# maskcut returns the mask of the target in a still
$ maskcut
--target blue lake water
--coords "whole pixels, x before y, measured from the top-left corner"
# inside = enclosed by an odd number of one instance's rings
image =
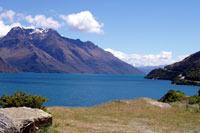
[[[147,97],[157,99],[161,98],[169,89],[179,90],[190,96],[196,94],[197,94],[199,87],[195,86],[171,85],[170,81],[164,80],[154,80],[144,79],[144,76],[128,75],[89,75],[67,74],[35,74],[29,73],[27,74],[0,74],[0,97],[4,94],[9,95],[18,90],[24,91],[30,94],[35,94],[44,96],[49,99],[49,102],[45,104],[48,106],[59,106],[82,107],[87,107],[96,105],[104,103],[109,101],[127,99],[134,99],[140,97]]]

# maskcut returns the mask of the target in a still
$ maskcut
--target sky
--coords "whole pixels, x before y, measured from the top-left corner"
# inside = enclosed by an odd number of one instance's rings
[[[5,35],[12,27],[17,26],[40,28],[51,28],[55,29],[64,36],[75,39],[79,38],[83,41],[89,40],[105,50],[109,51],[119,58],[135,66],[151,66],[169,64],[178,61],[191,54],[199,51],[197,45],[200,44],[200,0],[165,0],[167,1],[159,0],[18,0],[14,2],[13,0],[0,0],[0,36]]]

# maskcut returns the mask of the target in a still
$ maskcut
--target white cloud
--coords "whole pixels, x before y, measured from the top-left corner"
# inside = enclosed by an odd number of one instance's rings
[[[179,55],[181,56],[177,56],[177,60],[179,60],[179,61],[184,59],[185,58],[189,56],[190,55]]]
[[[18,26],[22,26],[21,25],[20,23],[14,23],[10,25],[3,24],[5,23],[1,20],[0,21],[0,36],[4,36],[5,35],[9,32],[11,28]]]
[[[0,17],[1,25],[4,26],[9,27],[12,25],[19,24],[19,23],[32,25],[32,26],[36,27],[45,28],[50,28],[57,29],[63,26],[65,20],[66,22],[66,23],[69,27],[71,29],[84,32],[88,32],[93,33],[102,34],[104,33],[102,29],[104,25],[105,24],[101,23],[97,22],[95,18],[91,13],[90,11],[85,11],[75,14],[70,14],[65,16],[63,15],[58,16],[64,21],[61,21],[61,22],[51,17],[46,17],[46,16],[41,14],[33,16],[31,15],[27,15],[20,13],[15,12],[12,10],[7,10],[3,9],[0,5]],[[4,29],[0,29],[2,34],[6,33],[5,30],[6,32],[8,28]]]
[[[136,54],[126,54],[122,52],[118,51],[115,51],[111,49],[104,49],[107,51],[111,53],[115,56],[122,60],[123,61],[134,66],[154,66],[165,65],[170,64],[176,62],[176,60],[172,59],[172,52],[169,52],[163,51],[160,53],[155,55],[151,54],[146,55]]]
[[[29,15],[30,16],[26,16],[25,19],[26,21],[37,26],[37,27],[50,28],[57,29],[61,27],[63,25],[61,24],[57,21],[50,17],[48,19],[46,16],[42,15],[37,15],[34,17],[33,17]]]
[[[5,19],[7,19],[11,22],[15,21],[14,20],[15,12],[11,10],[10,10],[0,13],[0,20]]]
[[[104,33],[102,29],[102,28],[104,25],[102,22],[100,25],[100,23],[96,21],[96,20],[90,11],[82,11],[82,12],[75,14],[71,14],[66,16],[62,15],[59,17],[66,21],[67,24],[71,29],[79,31],[93,33],[102,34]]]
[[[15,17],[16,15],[16,20],[19,21],[23,21],[25,19],[25,15],[22,13],[16,13]]]

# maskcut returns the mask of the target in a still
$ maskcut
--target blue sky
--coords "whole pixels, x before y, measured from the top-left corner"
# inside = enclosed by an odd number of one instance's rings
[[[184,56],[199,51],[198,46],[200,43],[200,16],[199,18],[200,10],[200,1],[196,0],[169,0],[165,1],[157,0],[89,0],[25,0],[18,0],[15,2],[12,0],[0,0],[0,7],[4,8],[1,12],[11,10],[16,13],[20,13],[26,16],[31,15],[32,18],[37,15],[43,15],[47,18],[51,17],[54,20],[63,25],[59,28],[57,28],[58,32],[65,36],[76,39],[79,38],[84,41],[90,40],[102,48],[109,48],[113,50],[122,52],[127,55],[134,54],[140,55],[142,57],[150,54],[159,56],[162,51],[170,52],[172,55],[169,62],[170,63],[177,60],[178,56]],[[93,32],[73,30],[64,20],[59,17],[61,15],[67,16],[71,14],[76,14],[85,11],[89,11],[101,27],[100,28],[105,34],[98,34]],[[15,22],[11,22],[4,19],[3,21],[5,25],[9,25],[18,22],[24,26],[30,26],[31,24],[24,21],[15,20]]]

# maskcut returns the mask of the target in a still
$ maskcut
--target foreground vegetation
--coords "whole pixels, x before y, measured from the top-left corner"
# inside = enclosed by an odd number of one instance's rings
[[[9,95],[4,95],[1,97],[0,98],[0,106],[4,108],[9,107],[24,107],[22,106],[33,108],[37,108],[41,109],[46,110],[46,108],[47,107],[43,106],[43,103],[48,101],[45,97],[36,95],[31,95],[21,91],[19,91],[15,92],[13,95],[7,96]]]
[[[183,93],[179,91],[170,90],[158,101],[163,102],[169,103],[176,102],[185,103],[187,106],[193,104],[198,104],[196,105],[200,107],[200,90],[198,91],[198,95],[188,96],[187,96]],[[200,113],[200,110],[199,111]]]
[[[163,133],[163,132],[167,133],[180,132],[200,132],[200,114],[195,111],[196,107],[192,107],[196,105],[194,104],[187,107],[186,104],[179,101],[171,103],[172,107],[168,108],[159,107],[149,103],[148,101],[151,101],[151,99],[143,98],[132,100],[124,100],[116,101],[112,102],[89,108],[80,108],[58,107],[51,107],[47,109],[53,116],[54,120],[53,121],[53,126],[45,129],[43,132],[56,133],[83,133],[87,132],[92,133],[118,133],[149,132],[147,133],[156,132]]]
[[[83,133],[87,132],[92,133],[126,133],[139,132],[151,133],[156,132],[160,133],[167,132],[165,133],[184,132],[200,132],[200,90],[198,95],[188,97],[183,93],[179,91],[170,90],[167,94],[162,97],[159,101],[147,98],[140,98],[133,100],[121,100],[108,103],[88,108],[81,108],[59,107],[50,107],[46,110],[53,115],[53,125],[49,127],[43,128],[37,131],[39,133]],[[24,92],[19,92],[19,91],[10,96],[4,95],[0,98],[0,105],[3,107],[17,107],[24,106],[44,109],[43,102],[47,101],[47,99],[41,96],[29,95]]]

